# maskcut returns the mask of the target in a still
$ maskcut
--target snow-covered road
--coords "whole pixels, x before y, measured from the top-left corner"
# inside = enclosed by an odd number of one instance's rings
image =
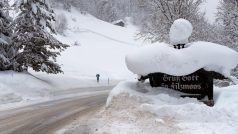
[[[75,119],[88,113],[96,110],[105,104],[108,94],[108,92],[114,87],[109,86],[105,87],[99,87],[105,90],[98,90],[98,87],[89,88],[91,91],[94,90],[92,93],[81,96],[65,98],[50,101],[19,108],[12,110],[0,111],[0,133],[3,134],[45,134],[49,133],[51,134],[61,128],[73,121]]]

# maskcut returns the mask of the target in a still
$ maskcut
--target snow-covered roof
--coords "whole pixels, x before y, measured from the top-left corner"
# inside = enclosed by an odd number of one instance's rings
[[[170,43],[173,45],[180,44],[184,44],[188,43],[188,39],[191,35],[193,30],[193,26],[192,25],[188,20],[182,19],[178,19],[176,20],[175,20],[170,29],[169,35],[170,39]]]
[[[116,24],[121,22],[125,23],[124,20],[120,19],[119,20],[113,21],[112,24]]]
[[[225,46],[213,43],[198,41],[200,42],[195,42],[187,44],[188,47],[183,49],[175,49],[167,44],[165,43],[156,43],[152,45],[143,47],[131,53],[126,56],[126,63],[129,70],[136,74],[141,75],[147,75],[151,73],[157,73],[155,72],[165,73],[171,75],[179,76],[186,75],[190,74],[202,68],[203,68],[209,71],[215,71],[224,75],[228,77],[230,74],[231,69],[235,68],[238,63],[238,53],[235,51]]]

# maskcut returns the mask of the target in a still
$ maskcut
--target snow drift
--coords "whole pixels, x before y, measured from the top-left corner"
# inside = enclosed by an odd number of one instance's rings
[[[80,92],[81,88],[86,87],[104,86],[108,84],[108,77],[111,86],[117,84],[119,79],[133,78],[133,74],[126,68],[125,60],[125,55],[133,49],[137,48],[138,44],[140,44],[144,41],[139,41],[134,39],[137,31],[137,28],[132,25],[128,20],[126,27],[119,27],[109,23],[100,20],[88,14],[84,15],[74,8],[70,12],[59,9],[55,10],[56,14],[65,16],[68,24],[63,35],[53,35],[59,40],[66,44],[71,45],[66,51],[62,52],[61,56],[57,58],[58,62],[62,67],[64,74],[51,75],[39,72],[35,72],[29,69],[29,73],[1,72],[0,75],[0,109],[4,109],[10,105],[12,106],[18,103],[30,103],[38,101],[44,101],[58,97],[53,95],[66,91],[68,93],[63,95],[67,96],[70,94],[72,89],[76,89]],[[100,82],[98,85],[95,75],[100,72]]]
[[[238,89],[237,91],[238,86],[233,86],[222,88],[215,87],[215,91],[214,95],[215,99],[215,103],[214,107],[210,107],[200,102],[194,98],[180,98],[181,93],[176,91],[164,88],[151,88],[148,83],[140,83],[133,81],[126,81],[119,84],[111,91],[107,100],[106,107],[102,109],[88,121],[88,126],[86,129],[86,133],[95,134],[159,134],[157,133],[166,134],[176,134],[180,133],[185,134],[199,134],[203,133],[208,134],[236,134],[238,130],[238,114],[237,110],[238,106]],[[74,125],[70,127],[70,131],[82,127],[82,123],[80,126]],[[79,129],[80,130],[74,132],[81,132],[83,129]]]
[[[11,71],[6,71],[4,72],[0,72],[0,92],[1,90],[0,96],[0,109],[2,105],[1,104],[5,104],[9,103],[18,102],[23,100],[27,101],[28,100],[34,100],[48,95],[50,90],[52,87],[45,81],[39,79],[33,76],[28,73],[19,73]]]
[[[131,53],[126,56],[126,63],[129,70],[136,74],[141,75],[149,75],[147,74],[158,72],[176,76],[188,75],[202,68],[204,68],[209,71],[214,71],[222,74],[227,77],[230,76],[231,69],[235,68],[238,63],[238,53],[235,51],[225,46],[213,43],[200,41],[186,44],[187,48],[181,49],[175,49],[171,47],[165,43],[157,43],[150,46],[143,47]]]
[[[141,134],[156,134],[160,133],[165,134],[173,133],[194,134],[199,134],[203,133],[212,134],[212,133],[221,134],[227,133],[234,134],[238,131],[238,114],[237,110],[238,106],[238,101],[237,97],[238,93],[237,86],[233,86],[224,88],[215,88],[215,107],[209,107],[194,98],[180,98],[180,92],[163,88],[151,88],[148,83],[139,83],[131,81],[132,82],[122,82],[115,88],[111,92],[108,98],[106,108],[101,111],[92,121],[95,125],[92,133],[98,134],[107,133],[119,134],[120,132],[134,134],[140,133]],[[98,129],[97,133],[94,129]]]

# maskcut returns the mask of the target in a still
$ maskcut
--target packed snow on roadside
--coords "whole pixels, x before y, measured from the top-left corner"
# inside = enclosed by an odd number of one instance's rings
[[[19,73],[11,71],[6,71],[4,72],[0,72],[0,109],[5,107],[4,105],[11,103],[32,101],[39,99],[48,95],[51,88],[51,87],[48,82],[39,79],[30,74],[25,72],[21,73]]]
[[[223,134],[227,133],[232,134],[236,134],[238,130],[238,90],[238,86],[233,86],[222,88],[215,87],[214,91],[215,103],[215,107],[210,107],[200,102],[194,98],[181,98],[179,92],[170,89],[160,88],[151,88],[148,83],[140,83],[133,81],[119,83],[117,87],[112,90],[108,98],[106,107],[96,114],[88,123],[90,126],[86,129],[86,133],[99,134],[107,133],[112,134],[128,133],[133,134],[156,134],[160,133],[165,134],[177,133],[190,134],[199,134],[203,133],[210,134]],[[74,129],[75,131],[81,126],[74,126],[67,131]]]
[[[7,103],[8,99],[13,99],[10,101],[15,101],[23,99],[19,96],[25,97],[28,95],[32,97],[33,98],[37,96],[44,96],[47,90],[51,89],[50,88],[49,84],[48,84],[44,81],[42,81],[31,75],[28,74],[30,73],[18,73],[11,71],[8,71],[4,72],[0,72],[1,77],[0,78],[1,83],[0,84],[1,95],[0,100],[0,104]]]

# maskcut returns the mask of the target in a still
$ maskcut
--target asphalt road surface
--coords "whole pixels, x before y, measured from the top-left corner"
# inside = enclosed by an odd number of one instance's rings
[[[69,124],[78,117],[83,116],[89,112],[104,106],[109,92],[113,87],[102,87],[106,90],[97,91],[98,88],[91,88],[92,92],[95,89],[95,91],[90,94],[82,96],[66,98],[62,99],[45,102],[24,107],[0,112],[0,134],[52,134],[59,129],[60,129]]]

